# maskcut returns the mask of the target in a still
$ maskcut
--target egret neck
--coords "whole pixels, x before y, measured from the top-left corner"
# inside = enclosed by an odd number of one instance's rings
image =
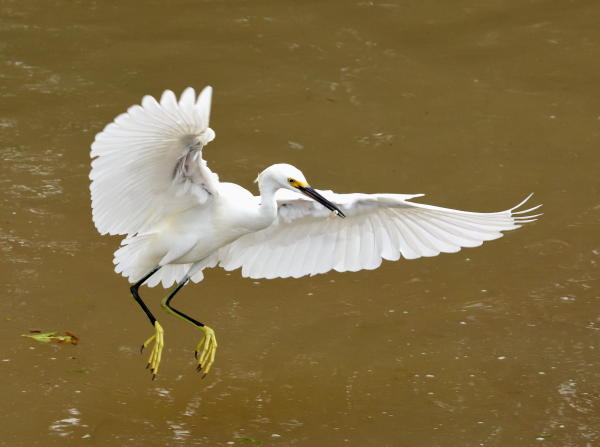
[[[275,181],[272,177],[265,175],[261,175],[258,179],[258,185],[260,194],[259,217],[260,223],[267,227],[274,221],[277,215],[277,204],[275,194],[281,187],[279,183]]]

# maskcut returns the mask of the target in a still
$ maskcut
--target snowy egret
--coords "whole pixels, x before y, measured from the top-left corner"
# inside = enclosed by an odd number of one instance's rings
[[[194,89],[186,88],[178,101],[173,91],[166,90],[158,101],[148,95],[110,123],[96,137],[92,147],[91,192],[94,223],[101,234],[126,235],[114,256],[115,270],[130,280],[131,293],[154,327],[154,333],[141,347],[152,346],[148,364],[154,378],[158,372],[164,341],[163,329],[138,293],[140,285],[174,287],[161,303],[165,310],[200,329],[203,333],[196,348],[197,370],[207,374],[214,362],[217,345],[214,330],[171,306],[172,297],[189,281],[198,282],[203,279],[203,269],[219,265],[228,271],[242,267],[242,276],[254,278],[298,277],[336,271],[353,271],[378,268],[383,260],[413,259],[480,245],[485,241],[501,237],[503,231],[515,229],[539,216],[528,214],[540,206],[517,212],[531,195],[512,209],[491,213],[474,213],[416,203],[410,200],[423,195],[381,194],[340,194],[312,189],[301,171],[288,164],[275,164],[261,172],[257,179],[260,196],[255,196],[237,184],[221,182],[203,158],[203,149],[216,135],[209,125],[212,87],[205,87],[197,98]]]

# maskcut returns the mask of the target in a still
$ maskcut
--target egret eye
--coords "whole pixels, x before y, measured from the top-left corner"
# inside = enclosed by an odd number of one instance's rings
[[[288,182],[291,184],[293,184],[295,182],[292,178],[288,178]]]

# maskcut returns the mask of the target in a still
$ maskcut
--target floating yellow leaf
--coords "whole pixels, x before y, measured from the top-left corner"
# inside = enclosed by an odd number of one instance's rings
[[[75,345],[78,343],[78,338],[73,334],[69,332],[66,332],[62,335],[57,332],[50,332],[42,333],[38,331],[31,331],[31,334],[22,334],[22,336],[31,338],[37,341],[47,343],[53,342],[56,343],[69,343]]]

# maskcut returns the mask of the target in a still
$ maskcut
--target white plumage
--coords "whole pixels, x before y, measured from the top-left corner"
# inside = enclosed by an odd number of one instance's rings
[[[197,98],[193,89],[185,89],[179,101],[169,89],[163,93],[160,103],[150,96],[144,96],[141,106],[132,106],[98,134],[92,148],[91,184],[93,217],[98,231],[103,234],[126,234],[121,247],[115,254],[116,271],[135,282],[158,264],[166,265],[148,280],[147,285],[154,286],[160,282],[167,287],[180,280],[195,266],[194,282],[202,280],[202,268],[218,265],[230,271],[242,267],[242,275],[255,278],[298,277],[323,273],[332,270],[343,272],[377,268],[383,260],[411,259],[459,251],[461,247],[474,247],[534,220],[537,215],[520,215],[535,210],[516,211],[530,196],[514,208],[496,213],[474,213],[416,203],[410,200],[422,195],[380,194],[336,194],[330,191],[320,191],[323,196],[338,207],[348,217],[339,219],[325,207],[297,191],[286,182],[288,175],[305,182],[304,176],[290,165],[274,165],[258,177],[263,198],[252,195],[237,185],[219,182],[218,176],[211,171],[202,157],[202,148],[214,138],[214,132],[208,127],[212,89],[207,86]],[[258,212],[266,200],[273,201],[272,220],[267,214]],[[233,216],[223,217],[222,211],[228,211]]]
[[[323,196],[338,206],[346,214],[347,219],[335,219],[320,205],[288,191],[280,191],[278,219],[269,227],[261,231],[246,235],[229,245],[219,250],[218,258],[221,266],[227,270],[233,270],[242,266],[242,275],[254,278],[298,277],[323,273],[332,270],[339,272],[378,268],[383,260],[413,259],[457,252],[463,247],[477,247],[485,241],[500,238],[503,231],[519,228],[520,224],[536,220],[530,216],[518,217],[516,208],[496,213],[472,213],[410,202],[409,200],[420,195],[380,194],[336,194],[330,191],[322,191]]]
[[[311,189],[301,171],[291,165],[277,164],[265,169],[257,178],[260,196],[255,196],[237,184],[222,182],[208,167],[202,156],[204,146],[214,139],[215,133],[209,126],[212,89],[207,86],[197,98],[194,89],[185,89],[178,102],[173,92],[166,90],[159,101],[145,95],[141,105],[132,106],[97,135],[92,147],[91,193],[94,223],[101,234],[126,235],[115,255],[116,271],[136,284],[130,290],[155,328],[155,333],[143,346],[154,345],[149,362],[150,368],[156,376],[162,352],[164,331],[139,296],[138,288],[144,283],[151,287],[161,283],[164,287],[179,284],[162,302],[166,310],[201,329],[204,335],[197,348],[198,368],[208,372],[213,362],[217,344],[213,330],[169,305],[178,290],[190,279],[196,282],[203,280],[203,269],[219,265],[227,270],[241,269],[243,276],[255,278],[298,277],[323,273],[333,270],[341,272],[377,268],[383,260],[411,259],[459,251],[463,247],[476,247],[539,216],[527,214],[539,207],[516,211],[530,196],[514,208],[494,213],[474,213],[426,205],[411,201],[422,195],[382,194],[339,194]]]
[[[193,175],[173,177],[173,170],[184,168],[182,161],[194,144],[206,144],[214,138],[214,132],[208,127],[212,89],[208,86],[197,98],[193,89],[186,89],[178,103],[173,91],[164,91],[159,104],[152,96],[145,96],[142,100],[142,105],[131,106],[126,113],[120,115],[99,134],[92,145],[91,156],[97,158],[92,162],[91,181],[93,219],[100,234],[134,234],[152,227],[169,216],[195,205],[205,203],[209,196],[208,192],[218,184],[218,177],[207,169],[199,167],[190,168]],[[195,162],[200,161],[200,155],[196,154]],[[204,181],[208,188],[200,187]]]

